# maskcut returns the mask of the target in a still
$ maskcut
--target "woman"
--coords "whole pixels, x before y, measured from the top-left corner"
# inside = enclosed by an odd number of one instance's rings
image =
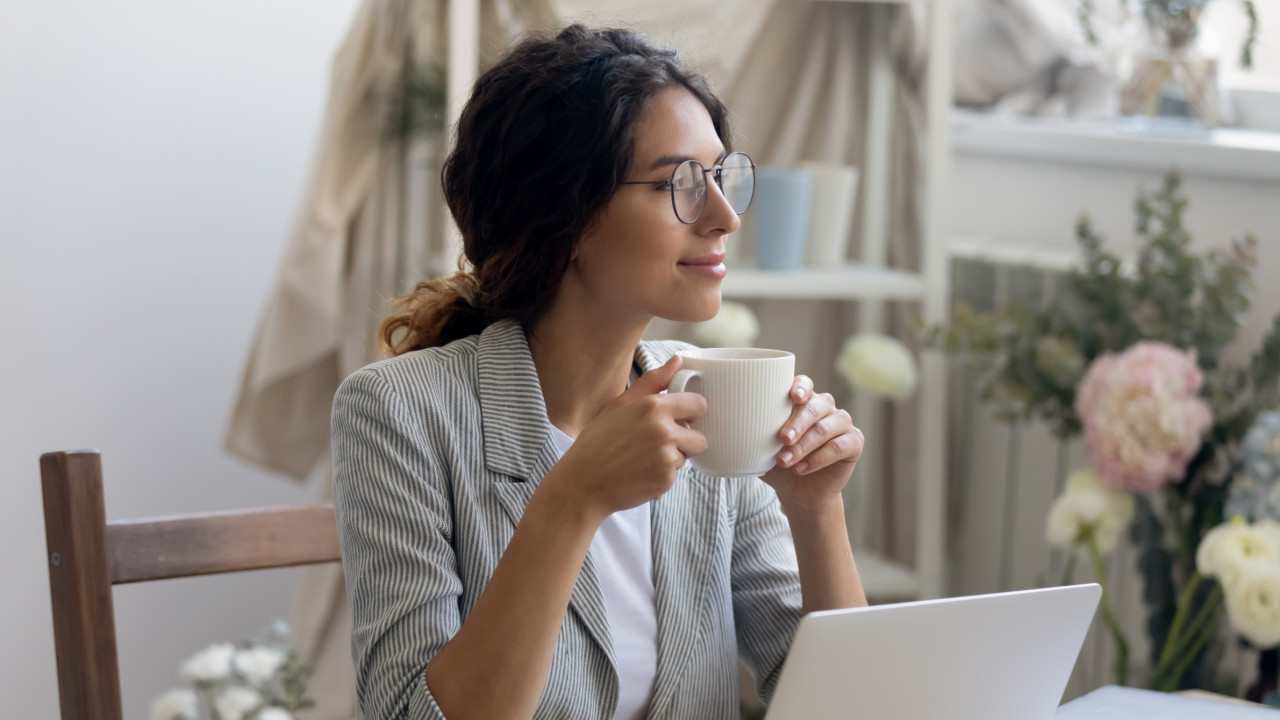
[[[726,240],[748,204],[755,171],[744,155],[731,155],[725,109],[702,80],[630,32],[571,26],[555,36],[526,39],[478,80],[442,173],[445,193],[474,271],[419,285],[381,329],[390,358],[348,377],[335,397],[333,427],[336,497],[362,711],[368,718],[737,718],[737,660],[742,657],[769,698],[802,612],[866,604],[847,539],[841,492],[862,449],[862,435],[806,377],[796,377],[778,465],[759,480],[709,478],[684,462],[706,448],[703,436],[682,424],[706,411],[700,395],[663,392],[680,365],[681,343],[639,341],[652,317],[702,322],[718,311]]]

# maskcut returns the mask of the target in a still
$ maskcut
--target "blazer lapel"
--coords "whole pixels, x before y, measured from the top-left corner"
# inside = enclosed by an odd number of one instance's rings
[[[709,576],[717,550],[722,481],[696,472],[687,463],[677,478],[673,488],[652,504],[652,533],[658,640],[657,672],[649,717],[663,717],[679,686],[698,637],[708,603]]]
[[[478,397],[481,410],[486,468],[516,480],[495,482],[497,497],[513,525],[518,525],[538,484],[560,457],[552,436],[539,381],[522,327],[514,321],[504,320],[493,324],[482,333],[477,356]],[[605,655],[617,677],[617,664],[600,583],[589,553],[572,590],[570,608]]]
[[[679,687],[698,638],[698,633],[708,607],[709,579],[719,540],[719,507],[722,500],[723,480],[706,476],[687,463],[680,471],[672,489],[652,504],[651,521],[658,638],[657,674],[649,711],[649,718],[664,718]],[[665,360],[641,345],[635,356],[637,365],[646,372],[661,366]]]

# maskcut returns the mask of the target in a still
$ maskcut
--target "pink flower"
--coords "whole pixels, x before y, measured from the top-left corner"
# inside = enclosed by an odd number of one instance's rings
[[[1137,492],[1150,491],[1184,475],[1187,463],[1199,448],[1203,434],[1212,424],[1212,415],[1208,405],[1197,394],[1203,381],[1203,375],[1196,363],[1194,351],[1181,351],[1159,342],[1138,342],[1120,355],[1104,354],[1091,364],[1077,391],[1075,409],[1084,426],[1086,439],[1093,465],[1108,485]]]

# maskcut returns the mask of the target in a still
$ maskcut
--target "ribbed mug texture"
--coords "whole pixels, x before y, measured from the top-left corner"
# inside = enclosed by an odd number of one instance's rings
[[[784,351],[749,348],[711,348],[679,352],[683,366],[669,385],[669,392],[691,391],[703,395],[707,402],[707,414],[690,424],[707,438],[707,450],[689,459],[695,467],[713,476],[730,477],[759,476],[775,466],[775,455],[783,446],[777,434],[791,414],[792,404],[788,396],[794,377],[794,355]]]

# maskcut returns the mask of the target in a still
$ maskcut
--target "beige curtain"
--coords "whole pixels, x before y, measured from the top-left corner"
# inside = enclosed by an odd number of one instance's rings
[[[340,380],[379,357],[375,332],[385,313],[385,301],[403,291],[425,264],[416,260],[443,246],[442,216],[437,177],[443,142],[439,132],[409,145],[386,140],[385,123],[407,57],[444,64],[446,54],[447,0],[365,0],[333,62],[328,102],[308,185],[286,247],[281,270],[253,342],[226,436],[226,448],[243,459],[301,482],[316,475],[321,497],[333,497],[328,464],[330,405]],[[350,620],[340,566],[326,566],[301,570],[291,617],[293,643],[315,671],[308,690],[318,705],[305,716],[314,720],[344,720],[355,717],[354,671],[350,655]],[[554,17],[547,0],[481,0],[482,62],[528,28],[554,26]]]

